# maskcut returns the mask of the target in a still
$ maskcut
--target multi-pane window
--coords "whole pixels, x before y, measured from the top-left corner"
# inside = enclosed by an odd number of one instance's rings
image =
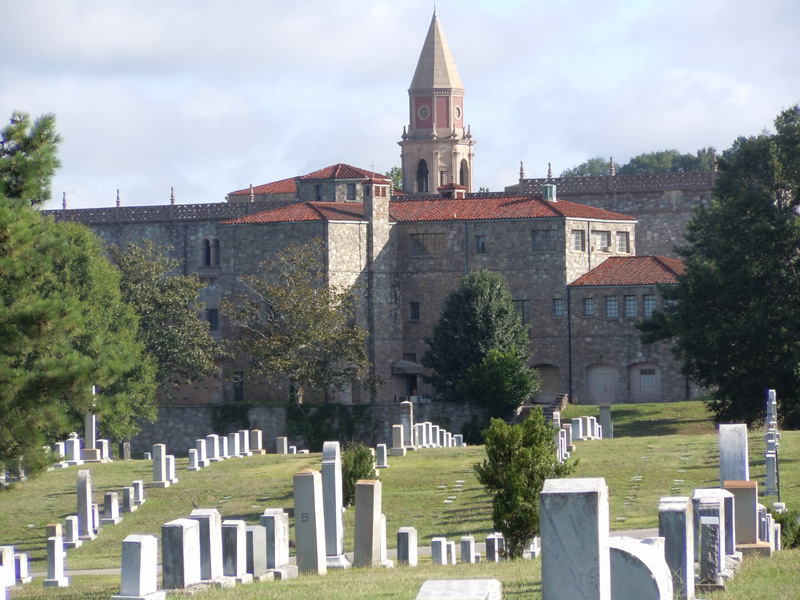
[[[530,301],[526,299],[521,299],[519,300],[514,300],[514,305],[521,318],[523,324],[529,323],[530,319]]]
[[[475,254],[486,254],[486,235],[475,235]]]
[[[641,392],[652,393],[656,393],[657,391],[656,369],[652,368],[642,368],[640,371],[640,388]]]
[[[599,231],[593,230],[591,233],[591,239],[592,245],[594,250],[605,250],[610,249],[610,231]]]
[[[571,232],[572,246],[573,251],[585,251],[585,230],[572,230]]]
[[[427,233],[423,234],[410,234],[410,256],[422,256],[439,255],[444,254],[445,248],[445,234],[441,233]]]
[[[615,296],[605,296],[605,307],[606,317],[611,318],[615,318],[619,316],[618,307],[618,298]]]
[[[218,309],[207,309],[207,315],[209,326],[210,331],[214,332],[219,331],[219,314]]]
[[[584,316],[594,316],[595,312],[594,302],[594,298],[585,298],[583,302],[583,312]]]
[[[356,184],[352,183],[348,183],[347,186],[347,200],[355,200],[356,198]]]
[[[630,253],[630,243],[629,232],[616,232],[617,242],[617,253]]]
[[[637,315],[637,297],[634,295],[625,295],[624,298],[624,316],[627,318],[635,318]]]
[[[553,315],[556,317],[563,317],[565,308],[564,307],[564,299],[560,298],[554,298],[553,301]]]
[[[409,319],[415,321],[420,320],[420,302],[416,301],[412,302],[409,302]]]
[[[649,294],[643,296],[643,316],[646,318],[650,318],[655,310],[656,308],[656,302],[655,295]]]
[[[556,230],[549,229],[551,230],[532,230],[533,246],[533,252],[553,251],[557,249],[556,246],[557,234]]]

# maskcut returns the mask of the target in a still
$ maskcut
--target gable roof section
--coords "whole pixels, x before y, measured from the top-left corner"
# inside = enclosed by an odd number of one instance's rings
[[[630,257],[610,257],[601,264],[571,283],[568,287],[597,286],[634,286],[641,285],[674,284],[678,283],[678,277],[685,272],[685,267],[682,261],[661,256],[632,256]]]
[[[253,187],[253,191],[254,195],[289,194],[293,194],[296,192],[295,181],[297,177],[281,180]],[[228,194],[230,196],[250,196],[250,187],[244,189],[235,191]]]
[[[259,224],[314,221],[363,221],[363,205],[359,203],[331,202],[304,202],[288,205],[222,222],[222,224]]]
[[[555,204],[537,196],[493,196],[450,199],[433,198],[392,200],[389,205],[390,219],[396,222],[421,222],[548,218],[572,218],[623,221],[636,221],[633,217],[561,200]],[[346,202],[305,202],[261,212],[224,222],[224,224],[248,224],[321,220],[340,221],[344,220],[363,221],[363,204]]]
[[[297,180],[328,180],[335,179],[339,180],[346,179],[375,179],[389,181],[389,178],[381,174],[351,166],[343,163],[339,163],[313,172],[297,178]]]

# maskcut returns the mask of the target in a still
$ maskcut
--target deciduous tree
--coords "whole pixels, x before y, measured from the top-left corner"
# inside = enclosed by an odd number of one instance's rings
[[[272,260],[262,262],[258,274],[239,277],[246,292],[222,303],[223,311],[237,330],[232,348],[241,356],[246,356],[254,372],[275,380],[287,378],[293,386],[306,386],[320,390],[353,382],[365,376],[370,367],[366,352],[366,331],[353,324],[356,299],[353,289],[345,289],[330,284],[327,277],[322,241],[317,240],[310,244],[299,246],[291,245],[276,254]]]
[[[739,139],[722,155],[714,200],[709,207],[699,209],[687,228],[687,245],[678,250],[687,267],[677,286],[666,286],[662,294],[673,303],[640,325],[645,341],[672,339],[686,376],[713,391],[709,404],[717,421],[754,423],[764,417],[766,389],[777,389],[784,426],[800,426],[800,236],[797,210],[800,203],[800,108],[796,106],[778,115],[775,133]]]

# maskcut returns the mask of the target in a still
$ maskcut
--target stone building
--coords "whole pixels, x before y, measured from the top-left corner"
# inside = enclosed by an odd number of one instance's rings
[[[541,369],[544,385],[537,399],[545,401],[567,393],[573,401],[589,403],[685,400],[696,395],[665,344],[642,345],[634,322],[663,306],[656,285],[675,283],[683,268],[673,255],[694,207],[711,200],[714,173],[531,180],[523,176],[504,193],[472,193],[475,143],[465,120],[464,88],[435,13],[409,91],[409,123],[400,140],[404,191],[393,190],[388,177],[340,163],[306,175],[230,192],[224,202],[212,204],[50,211],[57,219],[85,222],[108,243],[121,244],[146,238],[170,247],[186,273],[197,273],[208,284],[202,295],[213,336],[233,335],[219,311],[221,299],[240,291],[239,276],[255,273],[259,264],[287,246],[322,239],[326,247],[328,276],[333,284],[359,287],[357,322],[369,332],[368,351],[374,374],[383,384],[372,398],[358,384],[335,397],[339,402],[395,402],[409,397],[421,399],[433,392],[422,379],[424,371],[419,362],[446,297],[465,273],[477,269],[492,269],[505,275],[522,318],[529,327],[533,366]],[[258,381],[243,365],[220,359],[220,374],[182,390],[179,403],[285,400],[288,391],[277,382]]]

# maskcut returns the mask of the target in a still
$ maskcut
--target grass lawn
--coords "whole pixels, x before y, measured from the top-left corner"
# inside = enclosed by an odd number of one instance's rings
[[[604,477],[609,485],[612,530],[657,527],[657,502],[665,495],[689,495],[694,488],[718,486],[717,437],[701,403],[682,403],[671,405],[622,405],[612,407],[616,439],[578,443],[573,457],[580,460],[575,477]],[[266,507],[284,507],[293,521],[292,474],[304,468],[321,468],[321,454],[286,456],[266,455],[217,463],[197,473],[187,472],[187,459],[178,459],[178,484],[167,489],[147,488],[147,502],[117,526],[104,526],[98,539],[68,553],[68,569],[119,568],[122,539],[133,532],[159,535],[162,523],[191,513],[193,501],[202,507],[217,507],[224,519],[242,519],[255,524]],[[475,479],[471,466],[485,457],[483,447],[418,451],[401,458],[390,458],[390,468],[381,470],[389,547],[395,546],[395,533],[400,526],[416,526],[421,546],[428,546],[433,535],[456,539],[471,533],[480,541],[492,530],[490,500]],[[421,568],[378,569],[328,573],[327,577],[305,577],[295,581],[267,583],[229,590],[209,590],[203,598],[413,598],[422,582],[429,578],[496,577],[503,582],[505,598],[540,598],[540,561],[473,566],[433,567],[423,558]],[[44,529],[48,522],[62,522],[76,510],[76,467],[51,472],[0,493],[0,542],[30,553],[35,571],[46,571]],[[793,583],[793,573],[800,565],[800,551],[785,551],[771,561],[749,560],[724,594],[712,598],[758,598],[759,585],[772,592],[769,598],[793,596],[774,592]],[[74,577],[70,588],[63,590],[41,589],[41,578],[12,594],[12,598],[106,598],[119,591],[119,576]],[[95,501],[101,502],[104,491],[119,491],[136,479],[152,481],[151,462],[139,460],[92,465]],[[800,432],[784,432],[781,450],[782,498],[790,508],[798,508],[800,477]],[[764,482],[764,443],[760,428],[750,433],[751,478]],[[354,509],[345,513],[345,549],[352,552]],[[597,407],[569,406],[564,412],[564,420],[583,414],[598,414]]]

